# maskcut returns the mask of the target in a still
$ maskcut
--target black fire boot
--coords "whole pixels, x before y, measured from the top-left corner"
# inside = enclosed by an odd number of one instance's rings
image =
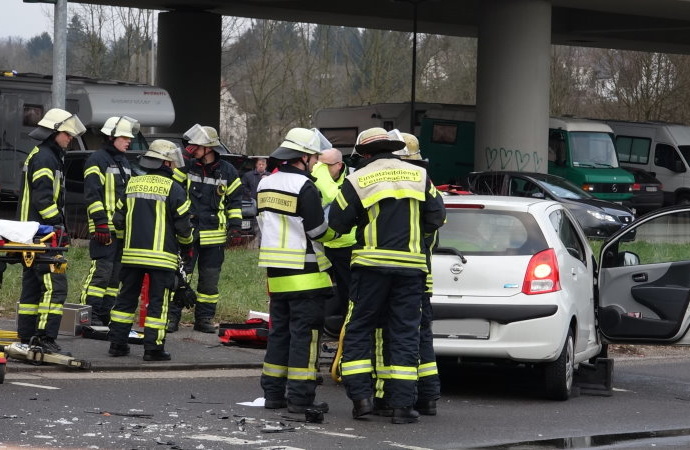
[[[143,361],[167,361],[171,360],[171,354],[164,350],[144,350]]]
[[[418,399],[413,408],[420,413],[418,414],[424,415],[435,416],[437,413],[436,404],[436,400],[428,400]]]
[[[372,402],[370,398],[358,400],[353,400],[353,404],[352,415],[355,420],[365,415],[371,414],[373,411],[373,407]]]
[[[380,398],[374,398],[373,405],[373,414],[378,416],[387,417],[393,417],[393,409],[384,399]]]
[[[410,406],[403,408],[393,408],[392,424],[401,424],[414,423],[418,422],[419,413]]]
[[[325,402],[314,402],[310,405],[297,405],[293,404],[288,401],[287,406],[289,413],[295,413],[304,414],[308,409],[315,410],[325,413],[329,412],[329,405]]]
[[[117,357],[129,355],[130,351],[130,348],[128,344],[122,344],[112,343],[111,342],[110,347],[108,352],[110,356]]]
[[[216,328],[211,322],[210,318],[199,318],[195,320],[194,329],[195,331],[199,331],[205,333],[216,333]]]

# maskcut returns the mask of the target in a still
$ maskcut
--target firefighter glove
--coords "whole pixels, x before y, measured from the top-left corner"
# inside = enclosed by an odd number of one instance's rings
[[[242,241],[242,235],[240,231],[241,230],[233,229],[229,229],[228,234],[229,242],[231,246],[237,246],[241,245]]]
[[[189,246],[185,245],[183,245],[180,249],[180,257],[182,261],[183,266],[187,266],[192,260],[194,256],[194,247],[190,245]]]
[[[110,245],[112,241],[111,238],[111,234],[109,228],[107,224],[101,224],[95,226],[95,231],[92,236],[92,239],[103,245]]]

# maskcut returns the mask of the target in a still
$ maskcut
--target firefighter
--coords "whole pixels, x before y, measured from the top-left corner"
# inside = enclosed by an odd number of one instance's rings
[[[438,230],[425,236],[426,247],[427,251],[426,258],[428,272],[426,277],[425,290],[422,300],[420,331],[417,394],[414,409],[423,415],[436,415],[437,411],[436,404],[440,396],[440,382],[433,344],[432,320],[433,318],[431,300],[433,283],[431,271],[431,252],[437,246]],[[376,380],[375,381],[376,392],[373,401],[373,415],[392,416],[393,412],[388,403],[388,396],[384,385],[390,374],[389,363],[390,355],[387,351],[389,336],[386,329],[380,328],[376,330],[374,350]],[[393,130],[389,134],[405,142],[405,147],[401,150],[393,152],[402,159],[424,168],[428,167],[428,161],[422,159],[418,141],[414,135]]]
[[[334,284],[334,296],[326,302],[324,314],[324,332],[329,335],[338,338],[343,323],[348,304],[350,280],[350,263],[352,251],[352,247],[355,243],[355,228],[351,232],[336,239],[325,243],[325,253],[331,264],[329,273]],[[328,207],[339,191],[345,178],[349,173],[348,167],[344,162],[340,150],[334,148],[325,150],[319,156],[319,161],[312,170],[312,176],[316,178],[315,183],[322,196],[322,206]]]
[[[270,156],[286,162],[274,174],[261,180],[258,187],[259,224],[262,234],[259,256],[259,266],[267,268],[271,325],[261,378],[261,385],[264,391],[266,409],[288,408],[291,413],[304,413],[308,408],[328,412],[328,405],[324,402],[315,402],[320,335],[323,325],[324,302],[332,295],[331,281],[326,271],[330,264],[325,256],[321,243],[339,236],[328,227],[321,205],[320,195],[309,174],[321,150],[331,146],[316,129],[293,128],[287,134],[284,141]]]
[[[69,146],[72,139],[84,133],[85,129],[78,117],[62,109],[55,108],[49,110],[38,123],[38,127],[28,134],[40,142],[29,154],[24,163],[17,215],[19,221],[34,221],[55,227],[56,232],[64,231],[65,222],[64,209],[64,152]],[[23,269],[18,315],[18,334],[22,343],[29,343],[33,336],[33,344],[42,346],[45,351],[60,352],[61,348],[55,341],[58,333],[63,307],[67,294],[67,279],[65,273],[53,272],[48,264],[37,264]]]
[[[389,372],[386,388],[390,395],[390,405],[393,409],[392,423],[411,423],[417,421],[419,414],[414,408],[419,348],[419,328],[421,316],[421,305],[427,268],[424,234],[433,232],[443,224],[445,212],[441,197],[431,182],[425,169],[400,160],[393,152],[406,146],[403,141],[391,138],[383,128],[372,128],[359,133],[354,150],[363,157],[363,162],[358,170],[347,177],[330,210],[329,222],[334,231],[346,234],[355,224],[357,243],[352,253],[350,303],[344,327],[341,373],[348,397],[353,401],[352,415],[356,419],[373,412],[372,396],[373,392],[371,350],[373,333],[381,318],[386,318],[385,327],[390,335],[388,351],[390,355]]]
[[[145,323],[143,360],[148,361],[168,361],[172,356],[164,349],[169,303],[174,289],[179,253],[185,254],[193,239],[189,212],[190,204],[184,189],[179,183],[173,180],[173,168],[183,164],[181,150],[172,142],[165,140],[154,140],[140,160],[140,165],[148,174],[132,177],[127,184],[124,202],[119,202],[113,222],[117,230],[123,230],[123,248],[120,291],[110,315],[109,334],[110,345],[109,354],[115,357],[128,355],[130,351],[127,341],[133,323],[144,276],[149,275],[149,301]]]
[[[224,250],[228,237],[234,246],[241,242],[242,211],[241,213],[242,193],[241,181],[235,168],[228,162],[221,159],[220,154],[230,154],[221,144],[215,129],[197,124],[185,132],[184,137],[188,142],[187,151],[193,155],[186,168],[189,198],[191,202],[192,223],[195,229],[193,255],[184,270],[190,275],[198,264],[197,298],[194,309],[194,330],[206,333],[216,333],[216,328],[212,322],[219,298],[218,285],[219,277],[225,254]],[[172,305],[168,331],[173,332],[178,329],[181,312],[179,305]]]
[[[92,306],[92,325],[107,325],[110,321],[110,311],[114,304],[118,289],[122,250],[122,235],[117,234],[112,221],[117,202],[124,201],[125,186],[131,175],[131,168],[125,154],[129,147],[131,141],[139,132],[139,123],[134,119],[123,115],[108,118],[101,130],[105,137],[104,146],[89,156],[84,165],[84,194],[87,205],[87,216],[90,235],[89,251],[92,262],[81,294],[81,303]]]

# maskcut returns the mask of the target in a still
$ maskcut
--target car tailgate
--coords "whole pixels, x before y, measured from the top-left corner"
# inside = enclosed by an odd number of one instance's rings
[[[466,263],[462,262],[459,256],[447,254],[434,254],[432,258],[433,292],[435,296],[461,296],[484,297],[509,297],[520,293],[531,255],[522,255],[484,256],[474,255],[466,257]]]

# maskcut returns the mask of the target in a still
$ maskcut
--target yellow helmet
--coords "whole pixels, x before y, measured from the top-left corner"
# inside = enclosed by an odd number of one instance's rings
[[[405,147],[401,150],[393,153],[397,155],[406,160],[422,160],[418,139],[413,135],[409,133],[399,133],[405,143]]]

